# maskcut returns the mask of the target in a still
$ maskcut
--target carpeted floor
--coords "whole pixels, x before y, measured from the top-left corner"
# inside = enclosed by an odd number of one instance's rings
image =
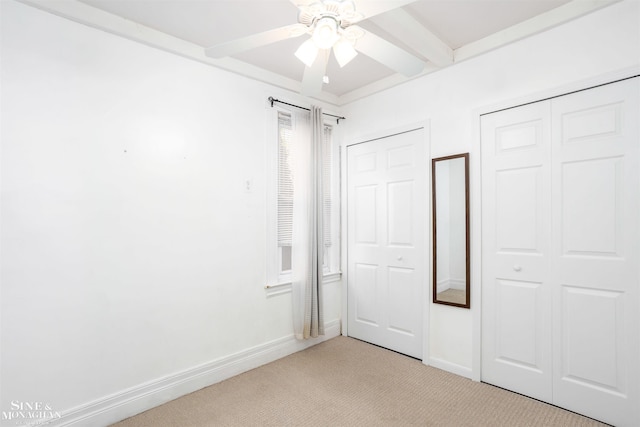
[[[604,426],[593,420],[529,398],[489,385],[473,381],[423,364],[419,361],[348,337],[338,337],[326,342],[175,400],[114,425],[118,427],[199,426],[508,426]]]
[[[451,302],[459,304],[464,304],[466,301],[466,292],[463,290],[449,289],[436,294],[439,301]]]

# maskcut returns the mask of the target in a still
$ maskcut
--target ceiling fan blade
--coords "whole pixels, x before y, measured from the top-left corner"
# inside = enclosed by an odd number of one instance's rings
[[[303,34],[300,29],[300,23],[278,28],[255,34],[249,36],[218,44],[214,46],[205,49],[205,54],[210,57],[217,58],[221,58],[273,43]]]
[[[408,77],[418,74],[424,69],[425,63],[420,59],[382,38],[372,33],[367,31],[364,36],[356,41],[354,48],[358,51],[393,70],[402,74]]]
[[[304,75],[303,77],[301,93],[307,96],[314,96],[319,94],[322,92],[323,80],[326,70],[329,54],[328,56],[329,50],[320,50],[314,62],[311,67],[305,67]]]

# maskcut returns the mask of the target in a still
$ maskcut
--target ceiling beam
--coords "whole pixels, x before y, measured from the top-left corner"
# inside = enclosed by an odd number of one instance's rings
[[[374,94],[416,79],[439,70],[441,68],[432,63],[427,63],[420,74],[410,77],[406,77],[399,73],[393,74],[385,78],[378,80],[359,88],[341,95],[339,98],[339,105],[342,106]]]
[[[361,38],[356,41],[355,49],[375,60],[390,69],[409,77],[419,73],[425,68],[425,62],[419,58],[371,32],[368,32]]]
[[[448,45],[426,28],[412,16],[403,9],[398,8],[374,17],[369,20],[394,37],[400,40],[410,48],[437,66],[442,67],[452,64],[454,60],[454,54],[452,49]]]

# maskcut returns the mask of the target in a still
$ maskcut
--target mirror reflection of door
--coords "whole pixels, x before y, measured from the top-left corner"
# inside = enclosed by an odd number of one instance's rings
[[[434,279],[433,288],[433,302],[438,303],[469,308],[470,304],[469,239],[469,217],[468,200],[469,196],[468,169],[468,153],[432,159],[433,223],[433,236],[434,242],[433,258]]]

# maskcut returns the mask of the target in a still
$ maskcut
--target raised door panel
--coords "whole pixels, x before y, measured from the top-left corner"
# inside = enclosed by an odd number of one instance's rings
[[[624,308],[623,293],[570,286],[562,286],[562,311],[561,326],[562,342],[561,349],[562,359],[560,377],[574,384],[592,389],[599,390],[604,393],[623,396],[627,394],[626,361],[623,356],[624,352],[623,344],[625,340],[624,335],[623,312]]]
[[[544,329],[538,326],[545,323],[544,308],[545,303],[541,283],[507,280],[496,280],[497,298],[495,358],[497,362],[541,373],[545,370],[545,347],[538,344],[545,341],[540,335]]]
[[[594,159],[566,162],[561,165],[561,187],[562,197],[559,208],[561,212],[561,256],[580,258],[589,257],[622,259],[623,253],[623,212],[624,192],[623,173],[624,161],[623,157],[607,157]]]
[[[414,181],[402,181],[398,182],[389,182],[387,185],[387,199],[388,203],[387,208],[388,246],[413,248],[413,243],[416,236],[413,229],[414,221],[412,217],[414,213],[413,205],[415,196]]]
[[[356,263],[354,267],[353,290],[356,295],[354,309],[354,317],[356,322],[365,323],[370,326],[377,327],[379,323],[380,316],[378,300],[378,274],[379,266],[370,264]]]
[[[364,185],[356,186],[353,191],[354,205],[354,210],[353,214],[355,218],[354,222],[355,230],[355,243],[359,244],[374,245],[378,245],[377,216],[377,209],[376,211],[378,187],[375,183],[370,185]]]
[[[543,255],[540,236],[544,222],[544,215],[542,211],[543,180],[541,166],[528,167],[510,170],[496,171],[495,181],[496,185],[496,249],[499,254],[538,255]]]
[[[416,152],[415,148],[412,143],[408,145],[401,145],[397,147],[387,150],[387,169],[389,170],[397,168],[410,168],[414,167],[415,163],[415,158]]]
[[[388,280],[389,284],[388,293],[388,322],[387,327],[394,332],[412,336],[416,336],[416,324],[415,313],[421,310],[418,290],[421,285],[413,268],[390,267],[388,269]]]

